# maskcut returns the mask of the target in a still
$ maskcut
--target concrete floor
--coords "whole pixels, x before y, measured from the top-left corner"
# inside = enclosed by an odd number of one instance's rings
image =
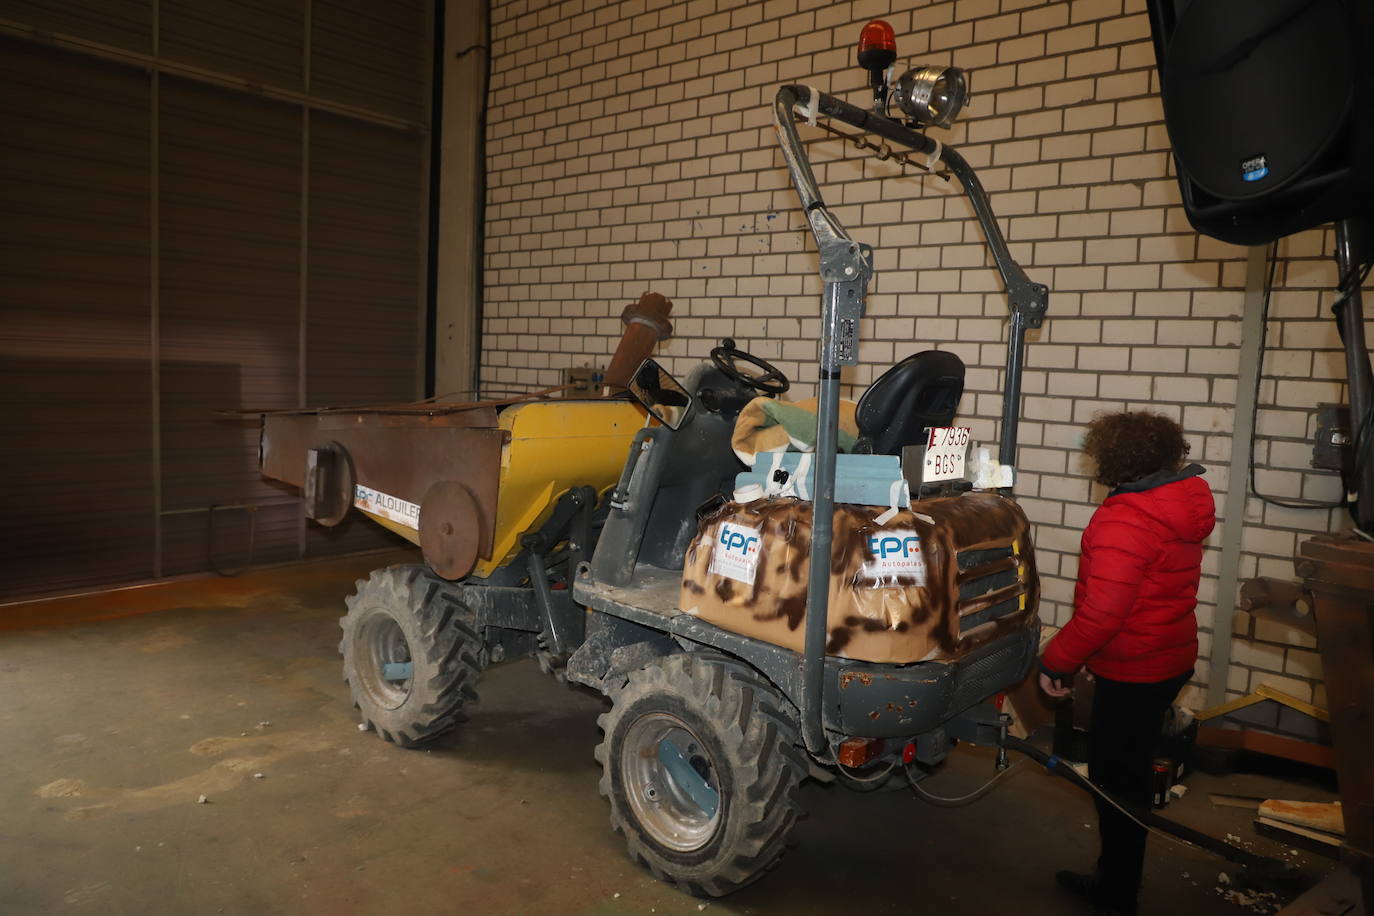
[[[0,692],[0,913],[256,914],[443,913],[696,914],[704,904],[655,881],[628,861],[596,789],[599,771],[592,759],[602,698],[567,689],[523,659],[488,670],[469,723],[434,751],[405,751],[357,730],[336,654],[341,599],[377,557],[136,590],[65,602],[0,610]],[[905,792],[862,795],[807,782],[801,795],[810,816],[798,831],[799,844],[771,875],[730,898],[705,903],[707,913],[1016,913],[1022,916],[1079,912],[1052,887],[1055,868],[1088,866],[1096,854],[1092,810],[1086,795],[1026,763],[983,801],[958,810],[931,807]],[[1152,839],[1143,912],[1193,914],[1269,912],[1235,905],[1218,895],[1218,873],[1232,868],[1204,854]],[[1251,812],[1210,806],[1206,792],[1330,799],[1321,789],[1253,776],[1197,777],[1170,815],[1217,835],[1234,834],[1259,853],[1281,851],[1250,828]],[[960,750],[930,788],[955,796],[992,775],[988,756]],[[1283,850],[1314,881],[1331,863]],[[89,621],[35,627],[54,618]]]

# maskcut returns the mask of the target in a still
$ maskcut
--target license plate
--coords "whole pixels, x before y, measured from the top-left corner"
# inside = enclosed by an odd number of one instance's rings
[[[922,472],[922,482],[927,483],[959,479],[965,477],[965,467],[971,429],[966,427],[934,427],[928,429]]]

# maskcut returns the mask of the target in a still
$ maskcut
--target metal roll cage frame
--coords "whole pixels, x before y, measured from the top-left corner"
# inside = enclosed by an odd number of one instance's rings
[[[796,127],[794,111],[802,107],[808,118],[833,118],[921,154],[934,154],[958,180],[972,205],[1006,290],[1011,323],[1006,364],[999,461],[1014,466],[1026,330],[1041,327],[1048,305],[1048,286],[1032,282],[1012,257],[978,177],[960,153],[902,124],[801,84],[781,86],[774,102],[774,123],[784,158],[818,247],[823,284],[822,321],[813,522],[804,641],[802,700],[802,733],[808,752],[826,758],[830,751],[823,724],[822,707],[830,561],[833,527],[835,468],[841,366],[857,364],[859,319],[864,316],[867,287],[873,273],[873,249],[854,241],[825,203]]]

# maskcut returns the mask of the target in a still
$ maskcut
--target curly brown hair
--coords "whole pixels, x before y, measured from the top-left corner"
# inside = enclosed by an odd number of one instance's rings
[[[1097,465],[1096,480],[1110,488],[1137,480],[1159,471],[1177,469],[1189,449],[1179,424],[1164,415],[1145,411],[1128,411],[1096,415],[1087,427],[1083,450]]]

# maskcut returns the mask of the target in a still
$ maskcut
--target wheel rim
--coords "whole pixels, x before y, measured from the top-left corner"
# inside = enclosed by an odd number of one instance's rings
[[[722,818],[723,807],[718,780],[717,765],[703,742],[681,719],[665,713],[652,713],[639,718],[627,732],[622,755],[622,776],[626,797],[636,819],[650,837],[661,845],[677,852],[692,852],[704,846],[715,833]]]
[[[361,623],[355,643],[356,663],[362,686],[373,700],[382,708],[393,709],[403,704],[410,694],[411,678],[387,679],[387,665],[408,665],[412,663],[410,647],[398,622],[384,611],[376,610]]]

